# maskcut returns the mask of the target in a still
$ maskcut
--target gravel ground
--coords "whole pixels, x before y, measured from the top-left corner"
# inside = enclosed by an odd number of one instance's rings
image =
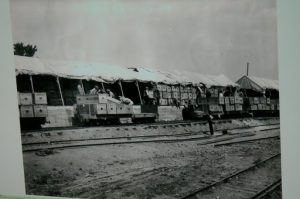
[[[262,140],[253,142],[217,147],[199,145],[198,141],[193,141],[181,143],[150,143],[104,146],[97,146],[82,148],[76,148],[61,150],[57,150],[42,156],[33,152],[27,152],[23,154],[24,158],[24,163],[27,194],[90,198],[177,198],[192,190],[208,184],[249,166],[254,162],[264,159],[277,153],[280,151],[280,140],[273,137],[273,139]]]

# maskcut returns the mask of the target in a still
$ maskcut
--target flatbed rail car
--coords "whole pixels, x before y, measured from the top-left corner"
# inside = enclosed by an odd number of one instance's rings
[[[37,129],[41,128],[41,125],[46,123],[46,118],[48,113],[47,110],[47,97],[46,93],[40,93],[34,92],[36,93],[18,93],[18,98],[19,112],[21,129]]]
[[[74,119],[75,123],[82,125],[95,125],[117,123],[121,123],[144,122],[154,122],[156,118],[156,111],[148,112],[144,112],[142,107],[136,114],[133,110],[133,105],[126,104],[109,96],[105,94],[92,95],[88,94],[86,95],[76,95],[76,101]]]

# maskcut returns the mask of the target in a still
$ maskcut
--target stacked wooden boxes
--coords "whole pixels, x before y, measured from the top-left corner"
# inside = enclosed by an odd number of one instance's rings
[[[117,108],[116,111],[117,109],[117,114],[132,114],[133,112],[133,107],[131,105],[121,104],[117,104]]]
[[[47,98],[46,93],[19,93],[18,95],[19,97],[18,98],[20,113],[20,117],[23,118],[43,117],[47,117]]]
[[[158,83],[157,88],[160,94],[160,102],[159,104],[163,106],[168,105],[174,105],[174,99],[175,99],[183,105],[188,103],[190,100],[192,104],[196,103],[197,94],[196,96],[196,88],[195,88],[191,86],[179,86],[173,85],[171,86],[167,85],[159,84]]]
[[[243,111],[243,98],[241,97],[236,97],[234,98],[235,102],[235,111]]]
[[[234,111],[235,109],[234,97],[226,97],[224,98],[225,106],[225,110],[228,111]]]
[[[157,87],[160,97],[159,102],[160,105],[164,106],[168,105],[168,96],[167,89],[167,85],[162,84],[158,84]]]
[[[34,113],[35,117],[47,117],[47,97],[46,93],[35,93],[33,94],[34,104]]]

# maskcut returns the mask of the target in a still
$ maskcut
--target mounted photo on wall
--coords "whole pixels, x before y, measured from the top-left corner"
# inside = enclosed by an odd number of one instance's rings
[[[278,63],[277,58],[277,25],[275,0],[192,0],[188,1],[172,0],[151,1],[145,0],[136,1],[84,0],[66,1],[11,0],[10,4],[13,36],[14,64],[18,94],[19,110],[26,189],[27,194],[34,195],[86,198],[268,198],[281,198],[281,183]]]

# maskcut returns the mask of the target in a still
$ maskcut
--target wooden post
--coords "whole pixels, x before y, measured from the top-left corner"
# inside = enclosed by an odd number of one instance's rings
[[[63,97],[61,88],[59,78],[57,75],[56,79],[58,86],[61,98],[62,104],[64,106],[65,106]]]
[[[247,77],[249,73],[249,62],[247,62]]]
[[[118,81],[121,91],[122,95],[124,98],[124,94],[121,82],[121,80],[119,80],[119,83]]]
[[[136,82],[135,82],[137,87],[140,101],[141,106],[143,103],[141,95],[139,85],[137,80]]]
[[[33,82],[32,75],[30,75],[30,80],[32,93],[36,92],[34,90]]]
[[[80,80],[80,84],[83,90],[83,91],[85,95],[85,91],[84,86],[81,78]]]

